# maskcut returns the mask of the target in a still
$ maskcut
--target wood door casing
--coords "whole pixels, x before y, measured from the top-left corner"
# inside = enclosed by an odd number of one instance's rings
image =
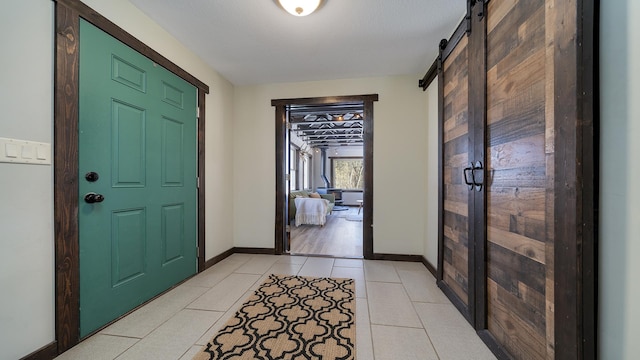
[[[488,4],[487,24],[487,168],[489,179],[487,193],[487,329],[496,340],[513,357],[523,359],[537,359],[554,358],[553,274],[554,140],[553,105],[553,53],[547,22],[553,11],[543,0],[525,1],[493,1]]]
[[[378,94],[370,94],[366,95],[354,95],[308,98],[272,99],[271,103],[275,110],[275,155],[276,161],[275,238],[274,250],[275,254],[285,254],[285,243],[284,238],[288,236],[286,231],[287,219],[285,208],[287,202],[285,174],[287,173],[286,151],[287,147],[286,134],[287,113],[286,106],[291,105],[323,105],[353,102],[362,102],[364,110],[364,143],[365,189],[363,193],[364,202],[363,213],[363,255],[365,259],[372,259],[380,254],[373,253],[373,188],[374,184],[373,177],[373,154],[374,102],[378,100]]]
[[[443,99],[443,176],[443,202],[444,212],[442,274],[442,281],[455,294],[468,310],[469,300],[469,209],[470,192],[463,179],[463,169],[469,166],[468,82],[467,37],[464,36],[443,63],[444,94]]]

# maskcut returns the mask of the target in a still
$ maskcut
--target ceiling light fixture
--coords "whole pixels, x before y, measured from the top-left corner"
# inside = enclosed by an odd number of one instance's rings
[[[295,16],[306,16],[312,13],[319,8],[323,0],[276,0],[279,5],[285,10],[289,13]]]

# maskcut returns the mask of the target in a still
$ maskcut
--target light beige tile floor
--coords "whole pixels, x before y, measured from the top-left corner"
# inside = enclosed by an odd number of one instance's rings
[[[422,264],[390,261],[377,261],[296,256],[281,256],[234,254],[79,344],[57,358],[61,360],[86,359],[169,359],[190,360],[225,323],[259,284],[271,273],[312,276],[350,277],[356,279],[356,357],[361,360],[408,359],[438,359],[445,360],[496,359],[470,326],[438,288],[433,277]]]

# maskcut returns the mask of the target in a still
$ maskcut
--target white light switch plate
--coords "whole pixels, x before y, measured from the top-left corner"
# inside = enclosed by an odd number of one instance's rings
[[[5,138],[0,138],[0,162],[11,163],[35,164],[50,165],[51,163],[51,144],[31,141]]]

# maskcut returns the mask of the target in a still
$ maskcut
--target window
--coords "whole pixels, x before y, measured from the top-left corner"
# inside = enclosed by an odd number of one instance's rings
[[[298,186],[297,176],[298,158],[297,154],[298,152],[296,148],[292,147],[290,148],[289,161],[290,166],[289,173],[289,191],[293,191],[298,189],[297,184]]]
[[[311,158],[307,155],[305,155],[303,159],[303,188],[306,189],[310,189],[311,187],[310,183],[311,177],[311,173],[310,168]]]
[[[332,187],[349,190],[363,190],[364,186],[363,157],[342,157],[340,158],[331,158],[332,180]]]

